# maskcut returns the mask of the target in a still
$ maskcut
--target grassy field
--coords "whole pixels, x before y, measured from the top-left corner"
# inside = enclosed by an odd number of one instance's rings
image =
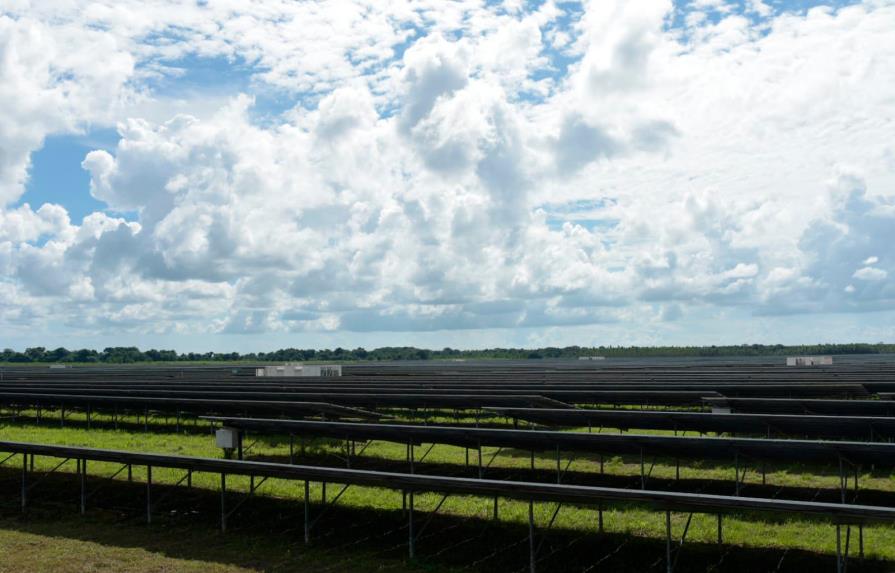
[[[195,474],[192,490],[182,486],[154,496],[161,500],[151,526],[145,526],[144,469],[135,467],[131,484],[123,473],[114,480],[103,480],[119,468],[112,464],[90,463],[91,488],[102,488],[89,500],[87,516],[77,515],[78,487],[72,461],[33,490],[31,510],[24,518],[18,509],[18,473],[14,467],[1,471],[0,549],[0,571],[42,570],[51,571],[256,571],[523,571],[528,567],[527,503],[499,499],[499,522],[493,519],[494,500],[456,496],[447,499],[419,540],[417,560],[406,560],[406,521],[401,511],[403,497],[398,492],[352,487],[326,512],[312,533],[312,543],[307,546],[302,541],[303,484],[271,479],[230,518],[227,535],[219,533],[219,476]],[[605,531],[598,535],[596,507],[562,507],[554,519],[555,504],[536,504],[540,571],[633,571],[664,570],[664,515],[636,507],[612,507],[604,512]],[[834,571],[836,534],[831,523],[769,519],[765,516],[739,515],[724,517],[724,547],[716,546],[716,517],[695,514],[678,561],[677,571],[801,571],[815,566]],[[88,432],[75,414],[64,428],[51,420],[9,423],[0,430],[1,439],[216,457],[221,457],[207,426],[153,427],[147,433],[135,419],[113,430],[109,421],[95,418]],[[759,472],[749,473],[743,495],[838,501],[838,478],[833,469],[770,467],[763,486]],[[657,460],[647,487],[732,494],[732,467],[712,464],[682,465],[679,480],[670,460]],[[605,458],[605,475],[600,476],[597,457],[562,458],[563,482],[640,488],[640,459]],[[529,470],[529,452],[485,450],[482,455],[487,478],[556,481],[556,460],[551,454],[536,458],[536,472]],[[850,570],[885,571],[895,570],[895,528],[875,526],[864,529],[865,560],[850,562]],[[470,467],[466,467],[463,448],[436,445],[416,467],[417,472],[476,476],[476,452],[470,452]],[[405,446],[374,442],[353,460],[352,467],[405,471]],[[858,502],[895,504],[895,483],[889,473],[862,473]],[[301,463],[341,465],[342,444],[318,440],[308,443]],[[252,459],[287,461],[288,441],[284,436],[259,439],[246,453]],[[160,492],[184,476],[182,472],[153,469],[153,480]],[[415,501],[421,523],[440,501],[440,495],[418,495]],[[248,478],[229,477],[228,488],[234,506],[248,489]],[[315,517],[323,512],[321,485],[314,484],[310,493]],[[680,536],[688,515],[674,514],[674,534]],[[49,470],[58,461],[38,458],[38,469]],[[328,500],[337,494],[341,486],[328,484]],[[417,448],[418,460],[429,448]]]

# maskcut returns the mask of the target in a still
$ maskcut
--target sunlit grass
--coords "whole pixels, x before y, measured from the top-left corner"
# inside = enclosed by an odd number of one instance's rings
[[[90,432],[75,423],[83,422],[84,414],[74,413],[67,419],[68,427],[59,427],[57,418],[45,417],[42,424],[7,424],[0,432],[3,440],[70,445],[205,457],[221,457],[207,422],[185,423],[181,432],[140,430],[142,419],[119,417],[120,425],[131,424],[127,429],[112,430],[109,416],[94,416]],[[816,552],[835,553],[835,531],[830,522],[781,519],[755,514],[724,517],[724,543],[746,547],[775,548],[797,548]],[[663,514],[635,507],[613,506],[604,511],[605,531],[661,539],[665,536]],[[792,467],[770,467],[765,477],[770,486],[836,490],[840,481],[834,470]],[[478,452],[469,451],[470,468],[466,468],[464,448],[437,445],[426,454],[425,463],[443,474],[475,476]],[[353,486],[338,500],[341,506],[386,510],[401,508],[402,493]],[[866,556],[895,561],[895,528],[888,526],[868,526],[864,532]],[[443,504],[440,513],[491,520],[494,500],[454,495]],[[402,471],[407,458],[405,445],[374,441],[354,464],[392,462],[391,470]],[[563,507],[556,518],[553,528],[594,532],[597,522],[596,507]],[[246,439],[247,458],[287,459],[289,442],[286,436],[265,436],[255,442],[254,436]],[[527,452],[503,451],[492,459],[497,448],[483,448],[483,465],[491,464],[488,470],[528,470],[531,461]],[[732,468],[728,465],[703,463],[680,466],[681,479],[732,482]],[[302,482],[272,479],[264,483],[257,495],[299,500],[305,495]],[[344,444],[326,440],[307,440],[307,454],[318,464],[324,455],[330,464],[341,464]],[[714,515],[695,515],[689,527],[688,540],[710,543],[715,542],[717,522]],[[614,456],[603,459],[606,475],[639,477],[640,461]],[[499,520],[510,523],[527,524],[527,503],[501,499],[499,503]],[[895,491],[895,483],[889,473],[861,473],[861,488],[886,492]],[[601,463],[596,455],[573,458],[569,470],[584,473],[599,473]],[[651,480],[673,480],[676,469],[669,460],[657,460],[652,469]],[[216,491],[220,486],[220,476],[198,473],[193,476],[193,487]],[[184,471],[153,468],[153,482],[173,484],[183,477]],[[556,461],[553,453],[540,453],[534,460],[544,476],[556,471]],[[416,494],[416,510],[424,512],[434,509],[441,497],[436,494]],[[110,463],[90,462],[90,475],[111,476],[120,466]],[[536,504],[536,521],[543,527],[550,521],[556,505]],[[229,476],[228,490],[248,491],[249,477]],[[38,458],[36,468],[43,471],[52,467],[58,460]],[[675,530],[679,536],[687,515],[674,514]],[[146,468],[133,467],[133,480],[145,481]],[[311,499],[321,500],[322,484],[311,484]],[[747,477],[747,484],[760,483],[761,475],[753,470]],[[330,500],[342,487],[329,483],[327,493]],[[428,444],[414,449],[417,460],[430,448]],[[560,466],[566,469],[570,457],[563,455]],[[59,470],[74,472],[74,461]],[[123,472],[116,479],[127,479]]]

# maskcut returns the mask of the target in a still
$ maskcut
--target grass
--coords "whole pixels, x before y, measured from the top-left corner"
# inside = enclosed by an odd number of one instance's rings
[[[91,499],[87,517],[76,516],[77,484],[72,476],[74,461],[32,492],[34,505],[27,518],[16,517],[18,474],[13,467],[0,474],[3,510],[0,520],[0,547],[15,549],[0,554],[0,570],[155,571],[332,570],[447,571],[462,568],[479,571],[513,571],[526,566],[528,503],[499,500],[499,523],[493,520],[493,499],[449,497],[419,543],[420,560],[406,561],[406,533],[400,492],[350,487],[316,530],[310,548],[300,542],[303,484],[269,479],[254,498],[239,509],[231,534],[219,535],[219,476],[195,473],[193,490],[173,487],[152,528],[140,524],[145,511],[140,483],[128,484],[124,473],[111,484],[98,479],[119,469],[113,464],[90,462],[91,487],[102,486],[102,493]],[[677,569],[738,571],[799,570],[811,566],[832,567],[836,536],[831,523],[787,520],[745,514],[724,517],[724,550],[717,549],[715,516],[694,515]],[[595,535],[597,516],[593,507],[563,507],[545,538],[543,570],[580,570],[597,561],[612,571],[660,569],[664,550],[664,516],[654,511],[628,506],[608,508],[604,514],[605,534]],[[213,457],[221,456],[207,426],[185,427],[180,434],[160,427],[146,433],[134,418],[114,431],[107,420],[95,417],[92,431],[79,426],[80,415],[72,413],[63,429],[47,418],[42,424],[16,423],[1,428],[2,439]],[[745,495],[838,501],[838,476],[831,470],[785,466],[769,468],[766,487],[757,472],[749,475]],[[681,480],[676,480],[674,463],[658,459],[647,487],[732,494],[732,467],[706,463],[682,466]],[[640,459],[605,458],[605,475],[600,477],[597,457],[574,458],[562,481],[639,488]],[[529,471],[529,452],[504,451],[493,459],[486,477],[556,481],[556,461],[550,454],[536,457],[537,472]],[[895,564],[895,527],[875,526],[864,529],[866,559],[857,570],[891,570]],[[437,445],[416,468],[421,474],[476,475],[476,452],[470,452],[471,467],[466,469],[464,449]],[[402,471],[406,468],[404,445],[375,442],[354,460],[353,467]],[[862,473],[860,500],[892,506],[895,501],[895,483],[889,473]],[[338,464],[343,444],[318,439],[309,443],[301,463]],[[289,438],[273,436],[258,441],[247,453],[253,459],[286,461]],[[415,505],[421,522],[442,498],[434,494],[417,494]],[[227,483],[233,505],[248,488],[248,478],[230,476]],[[182,477],[182,472],[153,468],[153,483],[171,485]],[[556,505],[537,504],[535,518],[542,532],[550,522]],[[322,485],[314,483],[311,492],[315,515],[321,512]],[[679,537],[688,516],[675,513],[673,529]],[[37,470],[49,470],[57,461],[38,457]],[[134,467],[134,481],[143,482],[146,469]],[[488,448],[482,456],[486,465],[497,449]],[[330,483],[327,494],[330,501],[340,487]],[[41,570],[26,565],[39,556]],[[429,447],[416,450],[418,460]]]

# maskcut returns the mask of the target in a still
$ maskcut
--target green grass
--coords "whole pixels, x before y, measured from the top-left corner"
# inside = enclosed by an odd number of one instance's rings
[[[382,556],[376,539],[332,556],[332,527],[320,530],[318,543],[330,548],[319,555],[292,540],[277,542],[280,529],[272,529],[267,542],[254,538],[252,529],[222,537],[216,533],[220,479],[218,475],[194,474],[193,485],[206,507],[196,522],[178,515],[169,529],[152,529],[150,537],[138,523],[142,515],[137,485],[122,483],[127,474],[120,474],[111,487],[130,510],[118,515],[124,526],[103,517],[108,505],[97,501],[85,518],[75,515],[77,486],[72,477],[55,476],[58,488],[35,489],[33,503],[39,507],[46,498],[50,519],[37,510],[25,520],[9,517],[0,518],[0,547],[18,549],[0,557],[0,571],[37,570],[20,567],[29,547],[38,547],[47,570],[183,571],[298,570],[323,570],[346,558],[354,570],[447,570],[491,554],[486,542],[465,542],[461,550],[439,554],[444,530],[476,538],[475,531],[484,527],[513,553],[513,567],[525,553],[528,512],[527,502],[499,501],[499,524],[492,523],[493,499],[454,496],[445,501],[428,535],[434,536],[426,547],[428,558],[406,564],[401,533],[389,537],[390,551]],[[604,512],[605,533],[600,542],[594,542],[597,519],[595,507],[564,507],[558,514],[549,536],[553,545],[572,544],[549,559],[560,565],[585,549],[612,554],[611,543],[628,548],[611,558],[614,570],[651,565],[637,560],[664,556],[664,515],[637,507],[611,507]],[[829,522],[787,520],[758,515],[732,515],[724,518],[724,541],[739,557],[735,564],[720,557],[724,570],[759,570],[739,567],[774,567],[782,556],[787,569],[797,563],[830,562],[835,552],[835,530]],[[207,426],[187,427],[181,434],[168,431],[143,432],[133,418],[129,429],[111,430],[109,420],[95,416],[91,432],[75,425],[83,416],[73,413],[63,429],[49,418],[41,424],[11,424],[0,429],[1,439],[211,457],[221,457]],[[785,466],[768,469],[764,488],[759,473],[748,474],[745,495],[784,493],[787,497],[811,499],[821,489],[827,497],[838,497],[838,477],[833,470]],[[335,525],[356,522],[359,516],[400,529],[402,496],[398,492],[351,486],[340,499]],[[675,466],[667,460],[657,460],[648,488],[678,488],[731,494],[733,469],[726,465],[682,465],[680,482],[675,481]],[[638,487],[640,460],[613,457],[604,459],[606,476],[600,479],[598,457],[575,457],[563,481]],[[259,504],[278,517],[286,506],[294,508],[291,527],[299,529],[303,483],[269,479],[239,515],[251,517]],[[681,566],[707,567],[720,559],[715,553],[716,521],[712,515],[695,515],[690,526]],[[470,451],[471,468],[464,468],[464,449],[437,445],[416,468],[419,472],[475,476],[476,454]],[[864,529],[865,552],[872,565],[891,569],[895,562],[895,527],[875,526]],[[404,445],[374,442],[352,466],[404,471],[406,451]],[[503,451],[496,457],[485,475],[531,479],[529,452]],[[895,483],[889,473],[862,473],[860,499],[895,501]],[[258,440],[246,457],[286,461],[288,438],[274,436]],[[336,464],[343,445],[324,440],[309,442],[303,463]],[[537,480],[555,481],[555,458],[547,454],[536,457]],[[417,494],[415,504],[422,521],[441,499],[436,494]],[[173,484],[183,476],[183,472],[153,468],[153,483]],[[550,521],[556,505],[536,504],[536,521],[542,529]],[[248,490],[249,478],[229,476],[227,485],[232,497]],[[14,512],[18,489],[3,487],[4,517]],[[472,567],[477,570],[503,570],[505,556],[499,554]],[[115,464],[90,462],[92,476],[110,476],[119,468]],[[353,535],[363,539],[381,528],[355,527]],[[688,516],[674,514],[674,532],[679,535]],[[38,457],[36,469],[47,470],[59,461]],[[175,502],[158,516],[163,523],[179,510]],[[313,483],[310,500],[320,501],[322,485]],[[271,527],[276,518],[261,516],[257,528]],[[134,467],[134,481],[145,480],[145,468]],[[173,551],[169,545],[194,545],[195,551]],[[8,469],[5,483],[16,484],[15,468]],[[341,487],[330,483],[327,494],[330,500]],[[486,465],[497,449],[487,448],[483,455]],[[66,570],[66,559],[82,564]],[[74,472],[74,461],[60,471]],[[416,448],[417,459],[429,448]]]

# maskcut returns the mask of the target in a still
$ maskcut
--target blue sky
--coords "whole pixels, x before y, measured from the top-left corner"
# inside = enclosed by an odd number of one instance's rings
[[[189,349],[398,344],[445,346],[803,342],[893,339],[894,263],[889,254],[895,149],[884,125],[893,112],[891,50],[886,48],[895,10],[891,2],[647,1],[635,6],[621,2],[458,3],[415,12],[395,3],[351,12],[271,1],[263,14],[199,4],[180,11],[128,1],[117,5],[129,18],[67,6],[0,9],[0,39],[17,48],[1,78],[15,96],[0,115],[0,188],[1,344],[102,345],[114,341]]]
[[[44,142],[41,148],[32,153],[30,171],[25,191],[19,203],[29,202],[36,207],[45,203],[55,203],[65,207],[74,223],[80,223],[84,216],[104,209],[105,205],[91,196],[89,188],[90,176],[80,165],[87,153],[95,149],[113,149],[118,140],[117,132],[109,128],[89,132],[85,135],[63,135],[49,136]]]

